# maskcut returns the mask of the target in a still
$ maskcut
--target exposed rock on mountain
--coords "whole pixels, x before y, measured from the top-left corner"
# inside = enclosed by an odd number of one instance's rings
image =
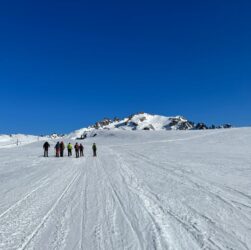
[[[204,123],[200,123],[196,124],[192,122],[181,116],[169,117],[157,115],[148,114],[148,113],[141,112],[130,116],[121,120],[116,117],[114,119],[106,118],[98,122],[93,125],[86,128],[81,129],[74,132],[69,135],[70,138],[79,139],[84,139],[90,136],[96,136],[99,130],[114,130],[118,129],[123,130],[129,130],[133,131],[138,130],[157,130],[155,131],[164,130],[196,130],[222,128],[229,128],[232,126],[228,124],[222,125],[224,126],[217,127],[213,125],[209,127]]]

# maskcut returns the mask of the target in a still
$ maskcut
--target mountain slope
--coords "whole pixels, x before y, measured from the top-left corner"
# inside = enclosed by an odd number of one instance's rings
[[[88,138],[84,141],[85,158],[42,158],[42,141],[10,149],[0,149],[0,197],[0,249],[86,249],[91,250],[102,249],[106,250],[115,249],[148,249],[197,250],[208,249],[212,250],[227,249],[246,250],[251,248],[250,226],[251,222],[251,173],[250,169],[251,128],[241,129],[190,131],[152,131],[146,132],[138,130],[133,133],[126,130],[103,130],[98,138]],[[98,147],[98,158],[92,158],[91,145],[95,141]],[[51,157],[53,153],[53,142],[51,142]]]
[[[0,147],[12,147],[18,145],[23,145],[28,143],[32,143],[40,140],[44,140],[44,137],[37,136],[31,135],[17,134],[14,134],[10,135],[0,135]]]
[[[72,139],[81,138],[83,139],[89,136],[95,136],[101,132],[99,131],[106,130],[128,130],[132,131],[139,130],[152,130],[156,131],[167,130],[190,130],[194,129],[198,130],[210,128],[203,123],[194,124],[196,123],[192,122],[181,116],[169,117],[157,115],[154,115],[146,113],[137,113],[139,114],[132,115],[127,118],[121,120],[117,118],[113,119],[105,118],[101,121],[97,122],[93,125],[86,128],[79,129],[67,136]],[[218,128],[231,127],[230,125],[226,125],[221,127],[217,127],[213,126],[212,128]]]

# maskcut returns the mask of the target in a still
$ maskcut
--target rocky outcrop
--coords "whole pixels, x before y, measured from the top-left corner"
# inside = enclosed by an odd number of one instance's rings
[[[208,126],[204,123],[197,123],[194,128],[196,130],[201,130],[208,129]]]

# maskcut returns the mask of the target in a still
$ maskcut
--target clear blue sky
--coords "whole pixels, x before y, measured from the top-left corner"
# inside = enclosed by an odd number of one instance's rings
[[[228,122],[238,126],[251,125],[251,2],[239,0],[205,1],[139,1],[135,0],[121,1],[66,1],[44,0],[42,1],[1,1],[0,13],[0,133],[25,133],[42,134],[54,132],[68,132],[86,126],[104,117],[123,117],[135,112],[142,111],[166,115],[182,115],[193,121],[219,124]]]

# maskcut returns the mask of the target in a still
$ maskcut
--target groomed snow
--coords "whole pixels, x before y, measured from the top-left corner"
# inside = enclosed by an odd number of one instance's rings
[[[60,159],[53,157],[53,147],[50,152],[50,158],[42,158],[42,141],[10,148],[0,148],[0,249],[44,249],[105,249],[109,250],[130,249],[165,249],[182,250],[205,249],[223,249],[244,250],[251,249],[251,127],[241,129],[194,131],[101,131],[98,137],[85,139],[85,157],[78,159],[65,157]],[[98,158],[91,157],[91,146],[95,139],[98,147]],[[55,142],[49,141],[54,147]]]

